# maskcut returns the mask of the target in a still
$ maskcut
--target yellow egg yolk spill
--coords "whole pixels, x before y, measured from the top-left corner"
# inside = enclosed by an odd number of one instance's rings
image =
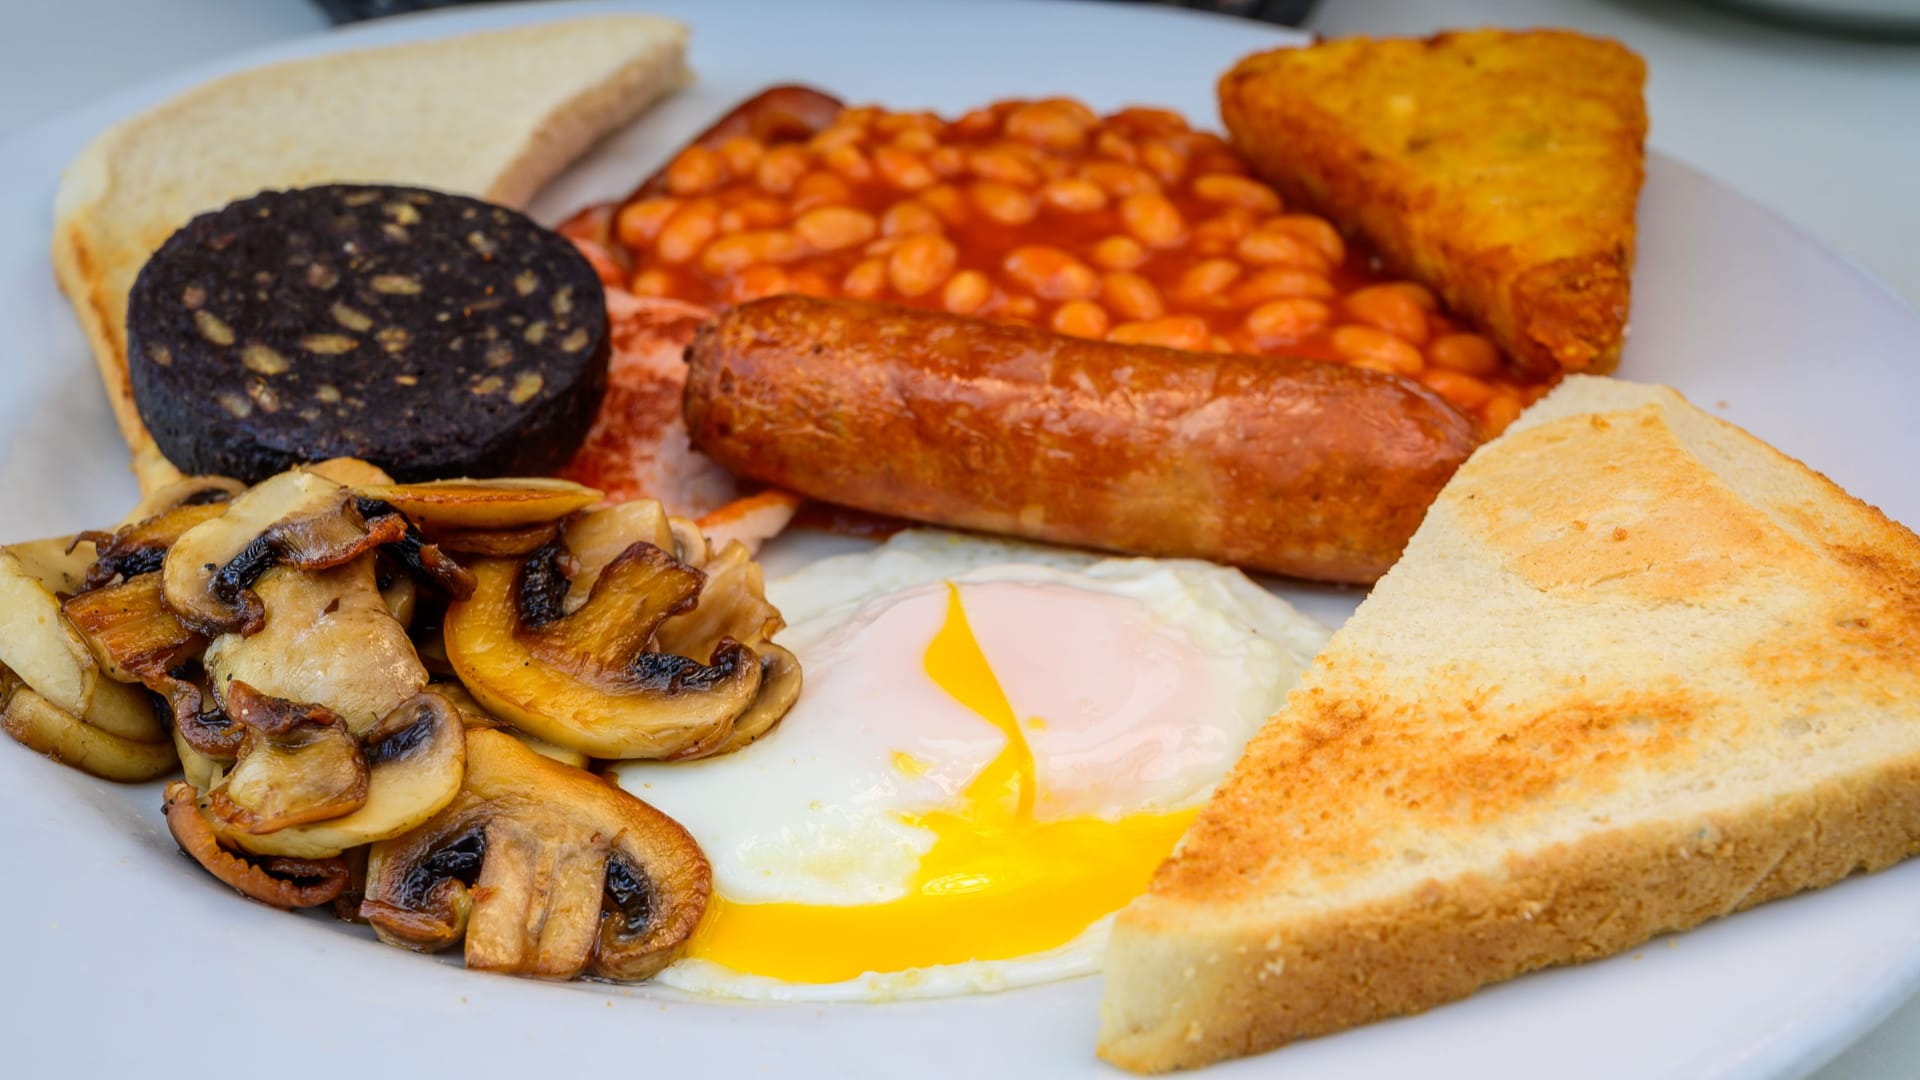
[[[1115,822],[1091,817],[1044,821],[1034,819],[1035,761],[1013,710],[971,630],[957,587],[950,584],[945,621],[924,654],[927,674],[937,686],[1006,735],[1006,746],[964,788],[962,808],[928,813],[909,820],[937,838],[920,863],[907,895],[889,902],[852,906],[733,902],[716,893],[687,953],[743,972],[794,982],[831,984],[872,972],[894,972],[935,965],[1020,957],[1062,946],[1145,890],[1152,873],[1191,823],[1196,810],[1131,815]]]

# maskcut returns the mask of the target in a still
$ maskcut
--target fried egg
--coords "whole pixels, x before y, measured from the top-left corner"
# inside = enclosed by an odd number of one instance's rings
[[[620,784],[682,822],[700,842],[714,867],[714,898],[686,956],[656,978],[681,990],[732,997],[809,1000],[879,1000],[1005,989],[1096,971],[1111,914],[1140,892],[1257,728],[1271,715],[1329,632],[1236,571],[1202,562],[1099,558],[942,532],[904,532],[872,551],[828,558],[768,584],[767,593],[791,623],[778,639],[800,658],[806,683],[796,706],[768,736],[734,754],[687,763],[627,763],[616,770]]]

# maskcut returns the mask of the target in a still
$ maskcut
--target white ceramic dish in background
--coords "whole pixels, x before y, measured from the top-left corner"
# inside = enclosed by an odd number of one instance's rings
[[[99,783],[0,739],[0,858],[9,869],[0,914],[10,940],[0,1032],[10,1075],[180,1075],[268,1062],[278,1077],[449,1070],[466,1073],[780,1075],[800,1077],[1114,1075],[1091,1059],[1099,982],[1088,979],[1002,995],[882,1006],[754,1006],[691,1001],[642,987],[544,984],[482,975],[376,944],[368,935],[324,918],[287,916],[238,899],[178,853],[158,819],[159,787]],[[1446,1075],[1503,1078],[1791,1077],[1811,1070],[1891,1010],[1920,980],[1920,862],[1728,919],[1606,962],[1529,976],[1450,1006],[1221,1067],[1208,1075],[1320,1077]],[[1654,157],[1642,206],[1633,336],[1622,375],[1668,382],[1911,523],[1920,522],[1911,403],[1920,399],[1920,318],[1882,289],[1772,216],[1673,160]],[[536,209],[550,218],[590,198],[621,192],[719,111],[768,82],[804,80],[852,99],[955,110],[995,98],[1070,92],[1101,108],[1134,101],[1169,105],[1211,124],[1213,78],[1241,54],[1292,39],[1250,22],[1161,10],[1064,4],[779,3],[721,5],[664,0],[646,5],[690,22],[700,83],[657,110],[548,192]],[[44,123],[0,145],[0,447],[0,540],[61,533],[117,519],[135,496],[86,348],[47,270],[49,210],[60,167],[101,126],[216,72],[203,69]],[[384,22],[236,60],[219,71],[282,57],[567,15],[580,7],[553,3]],[[1323,618],[1342,618],[1353,594],[1281,589]],[[789,564],[832,542],[802,539],[774,556]]]

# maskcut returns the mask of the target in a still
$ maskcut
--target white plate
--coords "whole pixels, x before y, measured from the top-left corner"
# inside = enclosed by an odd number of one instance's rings
[[[546,984],[487,976],[376,944],[367,934],[320,917],[291,917],[240,900],[176,851],[158,818],[159,786],[116,787],[52,765],[1,738],[0,920],[8,939],[0,1036],[8,1075],[161,1075],[268,1068],[279,1077],[458,1072],[596,1075],[968,1076],[1117,1075],[1092,1061],[1098,980],[950,1001],[850,1007],[749,1006],[680,1000],[646,988]],[[1920,860],[1891,871],[1737,916],[1610,961],[1529,976],[1421,1016],[1379,1024],[1216,1069],[1209,1075],[1541,1077],[1779,1077],[1810,1071],[1891,1010],[1920,980]],[[1642,206],[1633,334],[1622,375],[1670,383],[1910,523],[1920,521],[1912,410],[1920,395],[1920,319],[1879,286],[1765,212],[1674,161],[1654,157]],[[1118,5],[857,3],[719,5],[662,1],[651,6],[692,23],[700,85],[663,106],[541,200],[549,218],[593,196],[620,193],[720,110],[772,81],[805,80],[844,96],[953,111],[999,97],[1069,93],[1100,107],[1147,101],[1211,122],[1213,79],[1241,54],[1291,38],[1251,22]],[[52,282],[45,257],[52,196],[62,164],[102,125],[217,72],[196,71],[51,121],[0,145],[0,426],[0,539],[49,535],[116,520],[135,493],[83,342]],[[275,58],[563,15],[572,5],[541,5],[384,22],[244,58],[217,71]],[[1327,619],[1351,610],[1352,593],[1282,590]]]

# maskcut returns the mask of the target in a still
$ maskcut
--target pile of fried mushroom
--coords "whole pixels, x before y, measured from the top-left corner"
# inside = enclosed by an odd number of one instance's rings
[[[0,548],[0,725],[19,742],[102,778],[139,782],[184,773],[164,789],[165,821],[182,849],[234,890],[282,909],[330,904],[342,918],[367,922],[385,942],[427,952],[462,943],[469,967],[545,977],[646,978],[676,958],[706,910],[711,871],[697,844],[676,822],[591,772],[596,761],[692,758],[734,751],[764,734],[790,709],[801,688],[798,662],[770,639],[782,626],[746,542],[717,542],[649,500],[603,505],[596,491],[558,480],[458,480],[399,485],[367,463],[343,458],[285,472],[250,488],[225,478],[191,478],[149,496],[116,529]]]

